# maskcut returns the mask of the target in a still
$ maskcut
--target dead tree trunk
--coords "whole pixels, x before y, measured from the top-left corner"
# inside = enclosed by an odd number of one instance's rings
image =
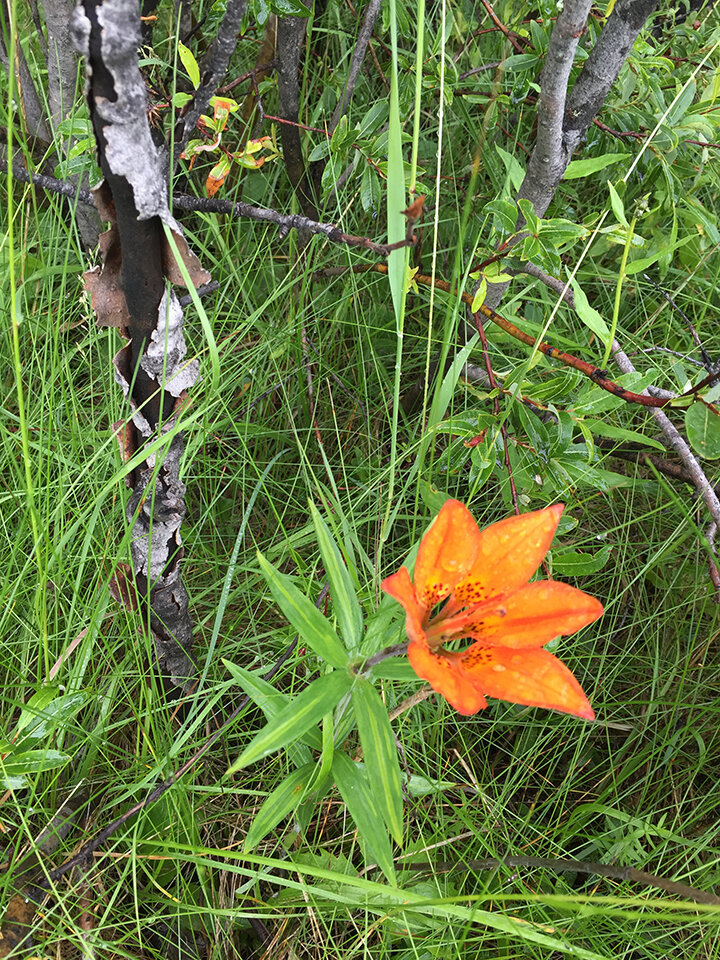
[[[180,568],[182,553],[180,528],[185,512],[185,487],[179,476],[184,441],[177,425],[181,405],[198,374],[198,361],[185,362],[186,348],[182,330],[183,310],[167,282],[183,282],[166,237],[166,227],[171,231],[195,285],[210,280],[184,242],[181,229],[168,212],[166,168],[153,142],[146,114],[146,90],[136,61],[140,37],[139,0],[83,0],[74,13],[72,26],[76,47],[86,57],[88,80],[86,93],[104,182],[94,195],[100,216],[112,225],[100,239],[104,266],[85,275],[100,325],[117,326],[128,342],[115,359],[116,377],[133,409],[131,418],[119,431],[125,458],[141,461],[127,474],[132,490],[126,513],[132,529],[131,549],[133,572],[145,628],[153,639],[161,664],[176,685],[187,686],[195,672],[191,658],[192,626]]]

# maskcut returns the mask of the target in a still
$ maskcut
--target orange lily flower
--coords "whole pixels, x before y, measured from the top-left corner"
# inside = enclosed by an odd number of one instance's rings
[[[591,720],[595,717],[586,696],[567,666],[542,647],[555,637],[569,635],[601,617],[604,608],[595,598],[569,585],[551,580],[528,583],[548,551],[563,510],[562,504],[502,520],[481,531],[467,508],[457,500],[447,501],[419,545],[413,582],[405,566],[382,582],[382,589],[399,602],[406,611],[406,629],[409,637],[408,656],[412,668],[461,713],[468,716],[487,706],[486,695],[522,704],[558,710]],[[462,637],[475,640],[466,650],[446,650],[443,645]]]

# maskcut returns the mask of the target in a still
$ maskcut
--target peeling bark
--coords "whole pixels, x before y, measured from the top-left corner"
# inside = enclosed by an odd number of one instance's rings
[[[96,207],[110,227],[100,240],[104,266],[85,275],[99,324],[117,327],[129,341],[115,359],[116,378],[132,409],[131,426],[121,431],[122,450],[128,460],[152,441],[175,428],[180,407],[200,372],[197,360],[187,362],[180,303],[165,281],[181,282],[181,276],[168,245],[162,224],[171,229],[194,283],[206,283],[210,278],[184,242],[181,229],[169,213],[164,163],[152,139],[146,115],[146,90],[136,61],[140,39],[139,0],[83,0],[73,15],[72,29],[76,47],[87,59],[88,86],[87,95],[104,182],[94,194]],[[186,687],[196,672],[190,656],[192,632],[187,593],[181,581],[180,565],[183,553],[180,529],[185,513],[185,486],[180,477],[183,438],[176,432],[161,454],[149,453],[128,478],[132,488],[126,514],[132,527],[131,557],[139,596],[147,598],[144,619],[162,666],[175,684]]]

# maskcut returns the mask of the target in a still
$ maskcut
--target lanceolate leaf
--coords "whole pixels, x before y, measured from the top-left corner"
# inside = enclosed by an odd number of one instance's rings
[[[247,670],[223,658],[223,663],[248,697],[259,706],[268,721],[274,720],[291,702],[291,697],[275,689],[269,682],[258,676],[256,671]],[[322,750],[322,737],[317,729],[309,729],[300,739],[303,743],[316,750]],[[303,758],[303,763],[310,760],[308,755]]]
[[[352,680],[349,674],[343,671],[335,671],[330,674],[319,678],[312,683],[259,732],[228,771],[232,773],[296,741],[307,731],[318,723],[322,717],[333,709],[341,698],[351,688]]]
[[[395,878],[391,847],[382,814],[377,803],[377,792],[371,789],[364,769],[342,752],[336,752],[333,761],[332,772],[343,800],[362,837],[375,860],[391,883],[395,884]]]
[[[16,789],[25,785],[27,776],[32,775],[63,766],[70,760],[69,756],[52,749],[29,750],[22,753],[12,754],[0,761],[0,785],[5,789]]]
[[[311,762],[294,771],[275,789],[269,795],[261,806],[254,819],[247,834],[243,848],[247,852],[251,851],[268,833],[296,807],[301,800],[314,774],[316,763]]]
[[[318,656],[335,667],[344,667],[348,660],[348,655],[329,622],[317,609],[294,585],[290,577],[278,571],[258,552],[260,567],[275,600],[288,620],[300,635],[301,641],[311,647]]]
[[[178,43],[178,55],[195,89],[200,85],[200,73],[198,64],[192,52],[183,43]]]
[[[330,593],[342,636],[350,649],[356,649],[361,642],[363,621],[361,608],[357,598],[352,579],[348,571],[340,551],[327,525],[315,507],[311,504],[311,513],[326,574],[330,584]]]
[[[387,711],[375,688],[365,678],[358,678],[353,693],[353,701],[367,772],[377,798],[377,802],[392,837],[401,846],[403,837],[403,807],[401,781],[395,738],[387,715]]]

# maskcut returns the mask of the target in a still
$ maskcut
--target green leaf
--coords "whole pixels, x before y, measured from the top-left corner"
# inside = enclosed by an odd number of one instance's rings
[[[377,791],[371,790],[366,773],[361,765],[353,762],[346,754],[338,751],[333,758],[332,772],[343,800],[359,832],[382,871],[391,883],[395,884],[395,875],[391,847],[383,818],[377,803]]]
[[[343,114],[333,132],[331,139],[331,151],[336,152],[342,145],[348,133],[348,125],[347,114]]]
[[[471,312],[476,313],[485,301],[487,293],[487,282],[486,277],[482,276],[477,290],[474,295],[471,307]]]
[[[0,783],[4,789],[16,789],[24,785],[28,776],[54,769],[64,765],[70,760],[69,756],[53,749],[44,749],[40,750],[30,750],[16,754],[11,754],[4,759],[0,761]]]
[[[568,165],[563,176],[563,180],[570,180],[583,178],[588,176],[620,161],[630,159],[629,154],[621,153],[607,153],[599,156],[585,159],[571,161]]]
[[[680,94],[675,102],[669,110],[665,119],[665,123],[670,127],[675,127],[682,121],[686,113],[692,104],[696,93],[696,85],[694,80],[690,80]]]
[[[623,201],[618,191],[612,183],[608,180],[607,182],[612,209],[618,222],[624,226],[629,228],[629,225],[625,214]]]
[[[625,273],[630,276],[643,271],[660,259],[667,256],[693,239],[691,236],[686,236],[673,243],[667,244],[658,248],[652,253],[649,256],[630,261],[626,266]]]
[[[352,679],[349,674],[343,671],[334,671],[315,680],[257,734],[228,771],[232,773],[296,741],[307,731],[318,723],[324,715],[331,711],[352,686]]]
[[[172,104],[175,109],[180,109],[190,102],[194,99],[193,95],[181,91],[177,91],[172,98]]]
[[[607,544],[594,554],[590,554],[574,550],[568,551],[558,554],[552,553],[552,568],[553,574],[561,574],[565,576],[581,576],[596,573],[604,567],[612,554],[613,548],[612,544]]]
[[[327,158],[330,153],[330,142],[326,139],[324,139],[317,144],[313,148],[308,157],[308,162],[315,162]]]
[[[59,695],[59,686],[46,686],[33,695],[22,710],[15,729],[14,741],[47,738],[49,729],[61,724],[79,710],[85,701],[85,695],[81,693],[63,695]]]
[[[525,261],[542,259],[545,252],[545,248],[539,238],[533,235],[525,238],[522,242],[520,254],[520,258]]]
[[[348,655],[329,622],[317,609],[312,602],[295,587],[290,577],[277,571],[258,551],[258,559],[261,569],[276,602],[288,620],[300,635],[303,642],[310,646],[317,655],[335,667],[344,667],[348,660]]]
[[[394,734],[388,717],[386,708],[375,688],[364,677],[359,677],[353,690],[353,704],[365,762],[369,778],[377,793],[377,801],[388,829],[398,845],[402,845],[403,831],[403,804],[400,771]]]
[[[519,190],[525,176],[525,170],[516,158],[497,144],[496,143],[495,148],[497,153],[504,165],[510,181],[515,191]],[[512,205],[517,210],[514,203]]]
[[[375,665],[371,669],[371,674],[373,678],[386,679],[386,680],[410,682],[419,682],[420,679],[406,659],[393,658],[389,658]]]
[[[587,235],[587,229],[583,224],[579,224],[564,218],[552,218],[547,220],[542,220],[540,226],[540,235],[544,243],[559,247]]]
[[[586,428],[594,434],[612,439],[616,439],[621,441],[639,443],[659,450],[664,452],[665,448],[662,443],[637,431],[619,427],[607,421],[592,419],[588,419],[582,421]]]
[[[536,214],[533,206],[530,200],[523,198],[517,202],[525,222],[526,229],[533,234],[539,234],[541,226],[541,220]]]
[[[302,800],[315,772],[315,763],[311,762],[294,771],[271,792],[259,809],[247,833],[243,847],[244,852],[249,852],[289,814]]]
[[[616,488],[632,486],[635,481],[625,475],[605,470],[584,462],[574,462],[568,459],[557,462],[571,479],[577,483],[605,493]]]
[[[541,61],[536,54],[516,54],[505,59],[503,64],[506,71],[512,71],[517,72],[532,69],[539,65]]]
[[[311,514],[325,571],[328,578],[333,606],[339,625],[341,634],[349,649],[353,650],[358,647],[362,638],[363,622],[362,610],[358,601],[354,584],[340,551],[327,525],[315,506],[311,503]]]
[[[268,721],[272,721],[291,703],[291,697],[277,690],[267,681],[258,675],[257,671],[247,670],[223,658],[223,663],[248,697],[259,706]],[[322,739],[318,730],[310,729],[300,738],[302,742],[311,748],[318,751],[322,749]],[[301,764],[310,760],[309,755],[303,755]]]
[[[519,210],[515,203],[508,200],[493,200],[486,204],[483,211],[489,213],[494,217],[494,229],[499,232],[510,233],[514,232],[516,227]]]
[[[576,279],[572,279],[571,284],[574,295],[575,309],[578,316],[582,321],[595,335],[599,337],[604,346],[606,344],[610,335],[610,331],[602,315],[589,304],[587,297]]]
[[[360,198],[362,207],[365,212],[370,213],[373,218],[377,217],[379,212],[382,195],[379,178],[370,164],[366,163],[362,173],[360,189]]]
[[[193,54],[190,49],[180,42],[178,42],[178,55],[195,89],[199,88],[200,82],[200,73],[198,64]]]
[[[685,425],[688,439],[695,452],[704,458],[713,460],[720,458],[720,416],[702,401],[698,401],[687,409],[685,415]]]

